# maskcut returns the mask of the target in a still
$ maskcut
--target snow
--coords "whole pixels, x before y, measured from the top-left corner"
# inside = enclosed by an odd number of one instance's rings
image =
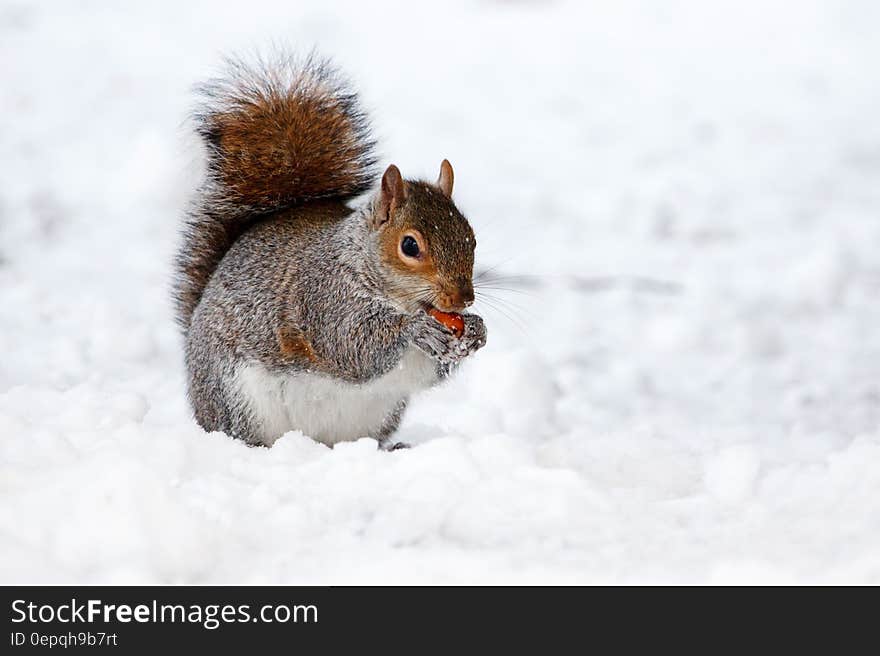
[[[880,582],[880,78],[880,10],[874,2],[482,2],[412,3],[248,2],[52,3],[21,0],[0,4],[0,351],[0,580],[4,583],[737,583]],[[180,339],[171,317],[169,271],[184,201],[198,178],[198,156],[185,125],[192,84],[213,72],[221,54],[275,42],[318,47],[349,71],[374,115],[385,163],[396,162],[405,175],[435,177],[444,156],[456,167],[456,200],[475,226],[479,267],[505,278],[478,307],[488,321],[489,341],[454,381],[416,400],[399,434],[413,449],[384,453],[367,439],[329,449],[291,432],[270,449],[254,449],[196,427],[185,403]]]

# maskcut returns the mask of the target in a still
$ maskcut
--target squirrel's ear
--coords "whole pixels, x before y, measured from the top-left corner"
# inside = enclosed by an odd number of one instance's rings
[[[382,178],[379,196],[379,201],[376,208],[376,214],[374,218],[374,227],[379,227],[388,221],[391,217],[393,213],[406,200],[406,191],[404,182],[400,172],[396,165],[390,164],[386,170]]]
[[[441,164],[439,176],[436,185],[446,197],[451,197],[452,193],[454,178],[453,168],[448,160],[444,159]]]

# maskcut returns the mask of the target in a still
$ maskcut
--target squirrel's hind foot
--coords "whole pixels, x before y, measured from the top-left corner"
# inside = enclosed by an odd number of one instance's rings
[[[389,452],[399,450],[406,449],[410,449],[411,445],[407,443],[401,442],[395,442],[391,440],[384,440],[386,441],[379,442],[378,449]]]

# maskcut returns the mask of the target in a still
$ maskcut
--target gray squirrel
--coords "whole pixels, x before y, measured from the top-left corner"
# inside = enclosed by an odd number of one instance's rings
[[[176,263],[175,297],[178,321],[184,333],[189,398],[197,421],[207,431],[220,431],[253,445],[270,445],[288,430],[298,430],[327,445],[372,436],[386,450],[403,446],[392,441],[411,394],[439,383],[465,358],[486,344],[486,328],[481,317],[464,311],[475,300],[472,278],[476,241],[471,226],[452,201],[453,169],[444,159],[437,182],[404,179],[395,164],[387,167],[376,190],[356,209],[347,203],[376,185],[374,144],[357,96],[328,61],[311,56],[301,61],[289,56],[253,65],[231,60],[227,75],[200,87],[202,101],[195,114],[196,130],[207,148],[207,172],[189,210]],[[462,314],[464,327],[461,335],[428,314],[437,311]]]

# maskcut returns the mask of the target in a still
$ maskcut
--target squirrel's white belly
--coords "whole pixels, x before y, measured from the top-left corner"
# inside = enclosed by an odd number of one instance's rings
[[[412,393],[429,387],[436,379],[436,364],[419,349],[410,347],[395,368],[375,380],[361,384],[352,384],[325,375],[306,372],[276,373],[256,362],[241,365],[237,372],[237,384],[253,415],[263,443],[269,446],[287,431],[298,430],[318,441],[328,445],[373,435],[379,431],[387,418],[395,409],[399,402]]]

